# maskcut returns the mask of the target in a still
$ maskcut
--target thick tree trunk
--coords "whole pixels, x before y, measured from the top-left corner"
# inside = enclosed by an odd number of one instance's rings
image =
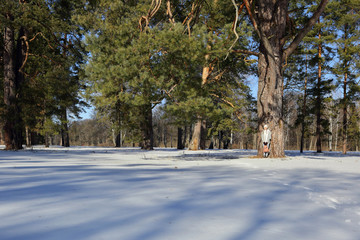
[[[286,31],[286,27],[288,15],[288,0],[281,0],[277,1],[269,0],[260,0],[254,2],[255,9],[252,9],[248,0],[244,0],[244,2],[260,41],[258,61],[258,73],[259,77],[258,90],[258,117],[259,121],[258,132],[258,156],[262,157],[262,146],[260,138],[260,134],[263,129],[264,124],[268,124],[272,133],[271,150],[270,157],[285,157],[284,139],[283,106],[283,82],[282,65],[285,59],[291,55],[303,38],[310,30],[319,17],[322,12],[325,8],[327,0],[322,0],[318,8],[291,43],[284,49],[285,40],[287,36]]]
[[[143,106],[143,118],[142,116],[143,121],[140,123],[141,125],[142,136],[141,149],[146,150],[153,150],[153,135],[152,116],[152,111],[151,104],[146,104],[148,105]]]
[[[203,133],[202,133],[204,130],[203,125],[204,121],[202,120],[198,120],[195,125],[193,131],[193,133],[190,145],[189,146],[189,150],[194,150],[205,149],[205,147],[206,146],[202,145],[201,141]]]
[[[16,93],[15,74],[14,44],[14,30],[10,27],[5,27],[4,32],[4,58],[3,56],[4,64],[4,91],[5,117],[5,121],[3,129],[4,129],[4,137],[5,145],[7,150],[12,150],[16,149],[17,145],[15,142],[14,129],[14,120],[13,118],[15,110],[15,97]],[[7,14],[7,18],[10,20],[12,17]]]
[[[258,95],[258,102],[257,106],[258,110],[259,127],[258,142],[258,156],[262,158],[263,152],[260,134],[263,130],[264,125],[267,124],[272,132],[271,147],[270,157],[285,157],[284,148],[284,134],[283,111],[282,112],[283,102],[282,98],[283,94],[283,78],[281,72],[280,58],[278,62],[267,55],[263,53],[259,56],[258,64],[259,72]],[[279,56],[281,56],[279,52]]]
[[[267,124],[272,133],[271,148],[270,157],[285,157],[284,138],[283,107],[283,83],[282,66],[283,44],[281,40],[285,34],[287,10],[287,0],[279,1],[261,0],[258,4],[257,18],[259,22],[259,26],[262,37],[260,47],[260,53],[258,57],[258,72],[259,78],[258,83],[257,106],[259,123],[258,130],[258,156],[263,157],[263,152],[260,135],[263,130],[264,125]]]
[[[192,140],[189,147],[189,150],[199,150],[199,149],[203,150],[207,147],[205,146],[206,136],[206,120],[205,120],[200,116],[198,116],[198,119],[196,123],[193,131]],[[202,86],[203,86],[208,83],[207,82],[210,72],[210,68],[209,64],[210,54],[206,54],[205,56],[206,66],[203,67],[202,76]],[[208,44],[207,47],[208,50],[211,50],[211,45]]]
[[[20,92],[20,88],[23,81],[23,74],[18,71],[23,62],[25,54],[24,45],[22,37],[24,36],[25,32],[23,28],[20,29],[18,36],[18,46],[15,52],[14,29],[8,26],[6,26],[4,30],[4,51],[3,55],[4,65],[4,105],[5,103],[4,112],[4,137],[5,145],[7,150],[14,150],[21,149],[23,140],[22,131],[22,124],[20,112],[21,111],[18,99]],[[10,22],[14,18],[9,14],[4,15]]]

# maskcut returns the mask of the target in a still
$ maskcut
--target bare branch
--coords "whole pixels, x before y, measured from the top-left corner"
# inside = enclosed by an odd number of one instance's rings
[[[209,94],[219,99],[228,105],[235,110],[235,112],[234,112],[236,116],[238,119],[239,120],[243,123],[245,123],[245,122],[241,117],[241,115],[239,111],[237,110],[236,110],[236,106],[234,104],[227,100],[213,93],[211,93]]]
[[[26,63],[29,55],[29,44],[27,40],[27,37],[25,36],[23,36],[19,39],[23,39],[24,43],[25,41],[26,47],[26,51],[25,58],[23,62],[21,67],[19,68],[19,72],[20,72],[24,74],[25,74],[22,70]]]
[[[169,22],[173,24],[174,26],[175,22],[175,21],[172,14],[171,9],[171,5],[169,0],[167,2],[167,10],[166,14],[167,13],[169,17]]]
[[[257,52],[255,52],[247,50],[243,50],[239,49],[240,50],[231,50],[236,53],[240,53],[250,55],[259,56],[259,53]]]
[[[147,16],[141,16],[139,20],[139,26],[141,33],[143,30],[143,23],[145,20],[145,28],[147,28],[149,24],[150,19],[154,16],[159,9],[161,5],[161,1],[163,0],[152,0],[152,2],[149,10]]]

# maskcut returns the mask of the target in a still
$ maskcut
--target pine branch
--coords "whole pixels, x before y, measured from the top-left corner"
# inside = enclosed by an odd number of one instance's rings
[[[240,50],[231,50],[236,53],[241,53],[249,55],[259,56],[259,53],[257,52],[255,52],[247,50],[243,50],[239,49]]]
[[[322,0],[318,7],[316,11],[313,15],[308,21],[304,28],[300,31],[293,41],[289,46],[284,52],[283,54],[283,58],[285,59],[292,54],[294,50],[295,50],[302,40],[311,29],[316,22],[320,17],[320,16],[324,10],[328,1],[329,0]]]

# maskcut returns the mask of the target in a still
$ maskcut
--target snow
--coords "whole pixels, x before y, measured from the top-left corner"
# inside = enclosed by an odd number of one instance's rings
[[[314,240],[333,239],[349,240],[360,239],[360,153],[352,152],[345,156],[337,152],[327,152],[319,154],[308,152],[302,154],[292,151],[286,152],[287,157],[280,159],[262,159],[254,158],[255,152],[248,150],[224,150],[188,151],[169,149],[157,149],[153,151],[144,151],[134,148],[121,148],[73,147],[69,148],[53,147],[47,149],[41,146],[16,152],[8,151],[0,151],[0,222],[0,240],[79,239],[163,240],[192,239],[200,240],[285,239],[310,239]]]

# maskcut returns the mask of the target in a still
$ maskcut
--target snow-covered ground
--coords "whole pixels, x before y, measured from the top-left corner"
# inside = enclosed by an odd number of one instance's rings
[[[318,154],[310,152],[301,155],[296,152],[287,152],[288,157],[281,159],[256,159],[254,151],[236,150],[181,151],[172,149],[157,149],[153,151],[143,151],[132,148],[127,149],[74,147],[68,149],[57,147],[48,149],[37,147],[32,150],[12,151],[0,151],[0,239],[23,240],[59,239],[64,240],[72,239],[161,240],[240,240],[245,239],[268,240],[292,240],[296,239],[317,240],[360,240],[360,153],[350,153],[346,156],[334,152]]]

